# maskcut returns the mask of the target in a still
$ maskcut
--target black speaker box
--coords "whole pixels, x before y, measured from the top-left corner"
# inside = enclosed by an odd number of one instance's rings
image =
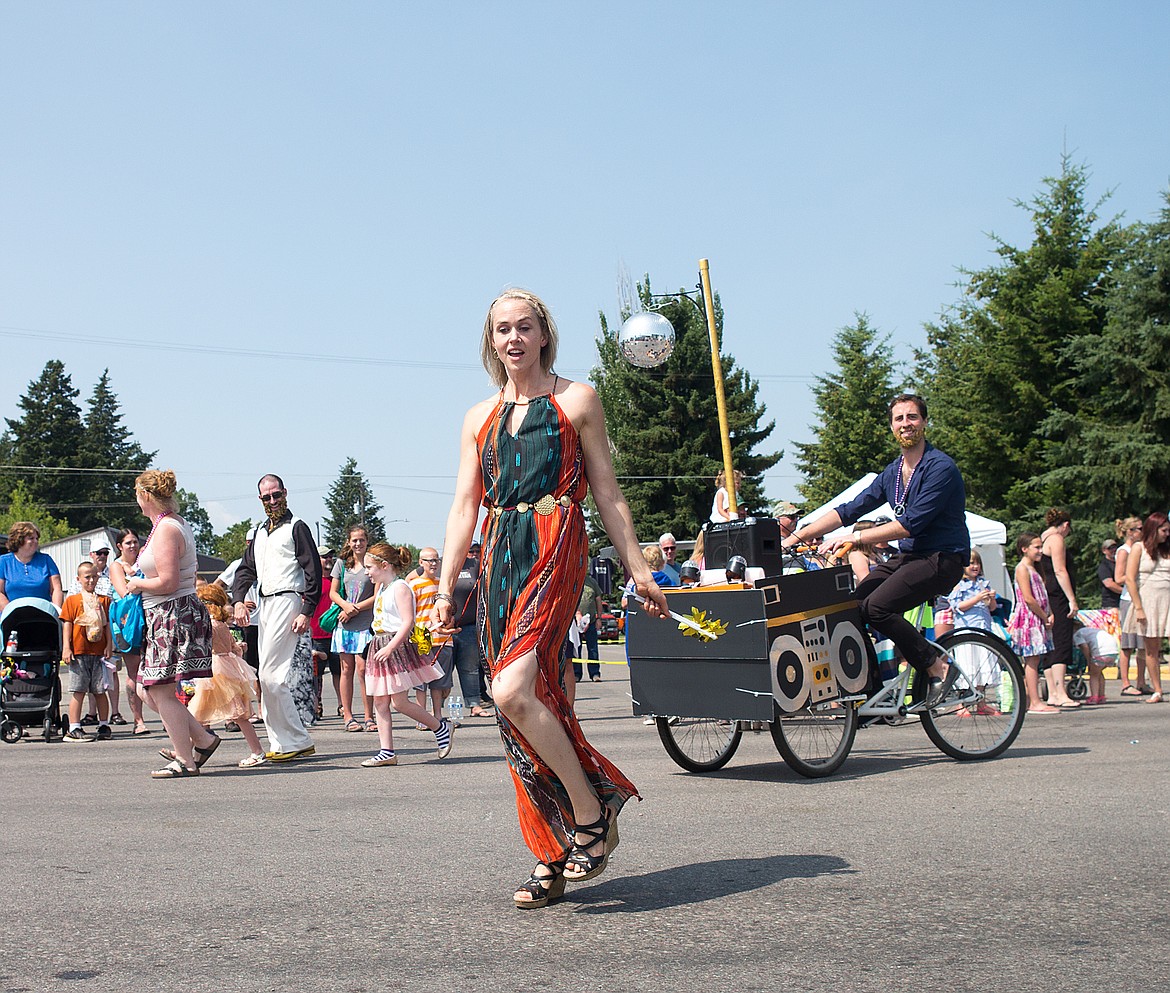
[[[729,558],[736,555],[742,556],[750,567],[762,568],[766,576],[779,575],[782,571],[781,535],[778,521],[773,518],[748,518],[741,520],[722,522],[707,522],[704,526],[705,537],[704,552],[704,569],[720,569],[725,567]]]

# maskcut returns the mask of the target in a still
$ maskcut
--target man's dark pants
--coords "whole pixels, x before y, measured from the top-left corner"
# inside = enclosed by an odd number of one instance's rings
[[[917,669],[926,671],[938,656],[914,625],[904,618],[904,613],[924,603],[932,605],[937,596],[949,594],[962,577],[963,571],[969,561],[969,554],[935,552],[927,555],[905,554],[876,565],[857,587],[856,594],[865,621],[895,643],[904,658]]]

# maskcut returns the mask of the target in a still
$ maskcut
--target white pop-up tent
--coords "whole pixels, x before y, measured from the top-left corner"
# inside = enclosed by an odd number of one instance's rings
[[[1007,537],[1005,524],[967,511],[965,515],[973,549],[978,550],[984,562],[984,573],[998,594],[1012,600],[1012,582],[1006,566],[1005,547]],[[851,500],[865,490],[878,477],[872,471],[800,520],[801,525],[810,522],[823,514]],[[894,520],[893,508],[887,503],[866,515],[866,520],[884,516]],[[840,537],[853,531],[851,526],[841,528],[827,536],[831,538]]]

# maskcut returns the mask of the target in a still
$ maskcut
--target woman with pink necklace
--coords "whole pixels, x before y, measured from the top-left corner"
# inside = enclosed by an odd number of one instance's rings
[[[174,690],[181,679],[212,678],[211,620],[206,607],[195,594],[196,556],[194,537],[189,524],[177,514],[176,477],[172,471],[147,470],[137,478],[135,493],[140,510],[153,522],[152,530],[137,560],[143,574],[126,581],[129,593],[141,593],[146,623],[139,680],[146,702],[159,713],[173,747],[175,759],[150,775],[157,779],[181,778],[196,775],[218,746],[221,740],[203,727],[177,698]]]

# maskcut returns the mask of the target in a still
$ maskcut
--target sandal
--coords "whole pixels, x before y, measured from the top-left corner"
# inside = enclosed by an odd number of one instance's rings
[[[1120,695],[1125,696],[1137,696],[1139,697],[1143,695],[1142,690],[1132,684],[1125,687],[1120,691]]]
[[[211,745],[206,748],[192,747],[195,754],[195,763],[197,768],[201,768],[211,756],[219,746],[222,740],[216,735],[215,740]],[[173,749],[165,748],[160,748],[157,753],[162,757],[169,760],[173,763],[179,762],[178,756]]]
[[[484,707],[476,705],[470,711],[470,717],[485,718],[490,718],[495,717],[495,710],[490,707]]]
[[[565,879],[564,872],[567,861],[567,854],[559,860],[546,863],[537,863],[529,877],[518,887],[514,896],[514,903],[517,909],[538,909],[546,906],[551,902],[563,898],[565,887]],[[528,894],[530,899],[519,899],[520,892]],[[543,868],[547,873],[540,873]]]
[[[194,769],[189,769],[180,762],[176,760],[169,763],[161,769],[152,771],[150,775],[154,779],[163,779],[182,778],[200,775],[198,767]]]
[[[351,733],[360,732],[363,730],[361,722],[351,718],[344,726],[344,730]]]
[[[201,768],[211,757],[222,742],[220,737],[213,735],[213,740],[212,744],[205,748],[195,747],[193,749],[196,754],[195,760],[197,768]]]
[[[116,712],[110,716],[109,721],[110,724],[121,726],[126,724],[127,722],[120,713]]]
[[[143,725],[136,726],[132,733],[135,736],[147,735],[151,733],[151,729]]]
[[[364,731],[368,733],[377,733],[378,729],[377,722],[370,720],[366,720],[364,727]]]
[[[564,873],[565,880],[576,882],[588,880],[602,873],[607,866],[610,855],[619,843],[616,813],[608,805],[603,803],[601,816],[592,824],[576,826],[575,833],[587,835],[589,839],[584,845],[575,841],[568,859]],[[604,841],[604,851],[599,855],[591,855],[587,850]]]

